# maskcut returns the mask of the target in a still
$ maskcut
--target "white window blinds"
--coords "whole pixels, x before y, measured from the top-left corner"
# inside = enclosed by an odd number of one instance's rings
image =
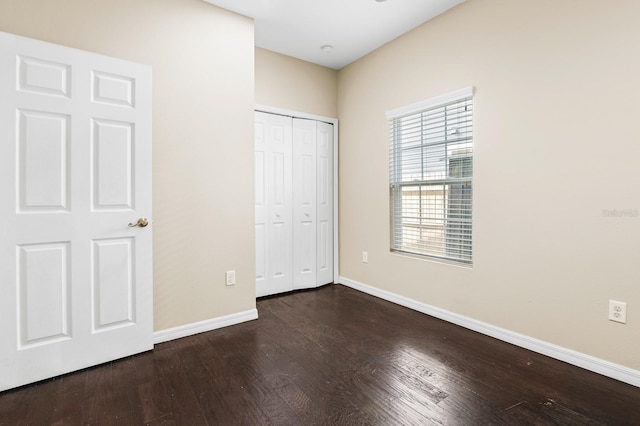
[[[390,131],[390,195],[391,217],[391,250],[434,257],[466,263],[472,263],[472,175],[473,170],[472,101],[472,87],[388,112]]]

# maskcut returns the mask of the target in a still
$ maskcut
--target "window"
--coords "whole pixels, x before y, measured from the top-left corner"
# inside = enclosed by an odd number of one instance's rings
[[[390,196],[391,218],[391,251],[421,255],[470,264],[472,260],[472,176],[473,164],[472,103],[473,87],[387,112],[390,128]]]

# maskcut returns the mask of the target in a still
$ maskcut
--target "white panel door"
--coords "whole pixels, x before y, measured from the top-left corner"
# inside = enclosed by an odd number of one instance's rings
[[[255,173],[254,177],[255,181],[255,232],[256,248],[255,263],[256,285],[256,293],[258,297],[266,295],[268,290],[268,276],[267,267],[269,260],[267,233],[268,216],[267,195],[268,191],[267,186],[267,159],[268,155],[267,142],[268,115],[266,114],[255,112]]]
[[[292,158],[293,164],[293,269],[294,289],[312,288],[317,286],[316,277],[317,238],[316,213],[316,165],[317,149],[316,145],[317,133],[317,122],[313,120],[297,119],[293,118],[293,154]]]
[[[257,297],[289,291],[293,290],[292,269],[292,180],[291,162],[292,148],[292,127],[291,118],[287,117],[255,112],[256,132],[256,275],[256,293]]]
[[[334,131],[332,123],[317,122],[317,195],[316,199],[317,207],[317,272],[316,285],[318,286],[334,282],[334,255],[334,196],[333,192],[334,184],[334,156],[333,152],[334,140]]]
[[[148,67],[0,32],[0,240],[0,391],[151,349],[152,344],[152,268],[150,227],[128,226],[151,216],[151,71]]]

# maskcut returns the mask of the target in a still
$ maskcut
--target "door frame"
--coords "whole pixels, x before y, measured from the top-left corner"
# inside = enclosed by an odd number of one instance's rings
[[[334,236],[333,241],[333,283],[339,283],[339,232],[338,213],[339,211],[338,198],[338,124],[339,120],[336,118],[321,116],[288,109],[259,104],[254,105],[254,111],[302,119],[309,119],[328,123],[333,125],[334,134],[333,141],[333,232]]]

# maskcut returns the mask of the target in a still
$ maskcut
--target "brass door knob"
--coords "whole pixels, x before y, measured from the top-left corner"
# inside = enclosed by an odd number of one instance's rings
[[[148,225],[148,221],[147,218],[139,218],[137,222],[135,224],[131,223],[128,224],[129,227],[145,227]]]

